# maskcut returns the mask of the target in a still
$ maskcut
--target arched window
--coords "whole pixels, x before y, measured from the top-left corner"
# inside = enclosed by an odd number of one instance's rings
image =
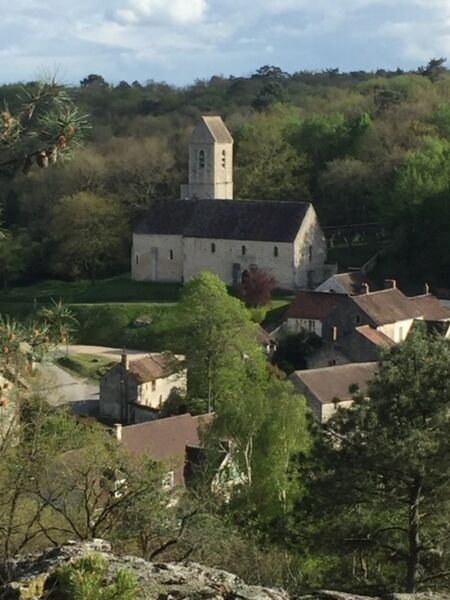
[[[244,245],[242,245],[241,250],[241,254],[244,255],[246,254],[246,246]]]
[[[278,248],[277,246],[274,246],[273,253],[274,257],[278,257],[279,253]]]
[[[199,153],[199,168],[203,169],[205,166],[205,154],[204,150],[200,150]]]
[[[225,168],[226,168],[226,151],[224,150],[222,150],[222,167]]]
[[[241,275],[241,282],[244,283],[249,277],[249,272],[248,270],[244,270]]]

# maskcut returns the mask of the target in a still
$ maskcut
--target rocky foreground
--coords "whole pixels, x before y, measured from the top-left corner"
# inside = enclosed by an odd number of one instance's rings
[[[137,600],[366,600],[450,600],[450,594],[421,594],[414,596],[397,594],[381,599],[372,598],[330,591],[319,591],[307,596],[295,597],[281,590],[247,585],[236,576],[224,571],[205,567],[195,563],[178,564],[174,563],[163,564],[151,563],[139,558],[128,556],[115,556],[111,551],[110,545],[101,539],[90,542],[81,542],[70,544],[38,554],[21,557],[10,563],[10,576],[11,582],[0,586],[0,600],[37,600],[46,598],[45,583],[54,571],[62,565],[93,553],[99,554],[107,560],[109,576],[113,576],[119,569],[127,569],[133,573],[140,590]]]

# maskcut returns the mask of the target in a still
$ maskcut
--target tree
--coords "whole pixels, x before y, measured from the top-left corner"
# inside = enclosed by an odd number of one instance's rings
[[[39,317],[42,318],[48,327],[49,334],[54,341],[58,344],[65,344],[66,348],[66,354],[67,356],[71,336],[78,328],[79,323],[69,308],[63,304],[61,298],[57,303],[53,298],[50,306],[42,307],[38,313]]]
[[[75,195],[63,198],[54,207],[52,219],[50,226],[52,237],[56,244],[55,253],[53,261],[53,269],[60,274],[72,277],[78,275],[87,276],[94,282],[99,270],[120,260],[124,253],[126,248],[125,242],[127,238],[128,226],[125,216],[119,204],[116,200],[99,196],[89,192],[81,192]]]
[[[87,126],[86,116],[81,114],[74,104],[66,88],[57,82],[54,76],[22,88],[13,109],[5,103],[4,110],[0,114],[0,172],[14,174],[21,169],[26,175],[35,162],[40,168],[45,168],[70,154],[70,150],[77,148]]]
[[[217,400],[222,391],[221,386],[225,383],[221,373],[237,357],[241,359],[244,352],[257,349],[255,327],[242,303],[228,294],[225,284],[215,275],[205,272],[186,283],[175,317],[177,323],[182,323],[182,327],[176,327],[176,338],[186,354],[189,372],[188,391],[189,397],[206,399],[208,410],[215,409]]]
[[[399,587],[412,594],[421,586],[448,584],[450,559],[448,548],[449,529],[450,457],[450,387],[448,381],[450,358],[450,342],[441,336],[428,335],[419,330],[383,355],[376,376],[369,384],[367,394],[357,394],[352,408],[339,411],[327,424],[324,432],[319,435],[314,454],[316,458],[309,482],[309,497],[323,526],[318,529],[324,545],[332,545],[332,540],[339,540],[338,554],[362,566],[353,572],[360,575],[360,586],[376,585],[391,589]],[[347,561],[346,577],[350,576],[352,567]]]
[[[252,103],[253,108],[258,111],[263,111],[275,104],[284,100],[285,96],[285,90],[283,86],[277,81],[271,81],[264,85],[259,92]]]
[[[275,284],[275,278],[265,271],[258,269],[259,270],[249,271],[238,288],[238,295],[248,308],[253,307],[261,307],[269,304],[272,298],[272,294]]]
[[[428,78],[432,81],[436,81],[439,77],[441,75],[447,71],[447,69],[444,65],[447,59],[443,57],[439,58],[432,58],[425,67],[420,67],[417,72],[421,75]]]

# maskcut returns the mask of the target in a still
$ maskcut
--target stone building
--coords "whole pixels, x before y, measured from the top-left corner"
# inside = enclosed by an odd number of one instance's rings
[[[169,352],[150,355],[130,362],[126,353],[122,354],[122,361],[111,368],[102,378],[100,384],[100,416],[107,421],[127,424],[138,423],[154,419],[166,401],[176,394],[182,396],[186,393],[187,370],[184,366],[183,357],[173,355]]]
[[[203,271],[215,272],[227,285],[237,285],[250,270],[261,269],[273,275],[279,288],[288,289],[313,288],[333,273],[333,268],[326,265],[326,241],[312,204],[302,202],[272,202],[253,200],[233,200],[232,138],[220,117],[202,117],[193,134],[189,148],[189,183],[181,188],[182,199],[158,203],[136,222],[133,230],[132,279],[142,281],[169,282],[183,283]]]
[[[295,371],[289,378],[297,392],[304,395],[313,414],[322,423],[326,422],[336,411],[338,407],[349,408],[353,401],[353,393],[357,390],[362,393],[366,391],[368,382],[376,375],[378,364],[374,362],[364,362],[321,368]]]

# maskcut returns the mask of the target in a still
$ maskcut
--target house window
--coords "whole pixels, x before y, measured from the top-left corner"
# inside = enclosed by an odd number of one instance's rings
[[[204,150],[200,150],[199,153],[199,168],[202,169],[205,167],[205,154]]]
[[[159,399],[159,408],[161,408],[163,403],[163,398],[162,394],[160,394]]]
[[[139,257],[137,254],[135,257],[135,262],[137,266],[139,263]]]
[[[156,391],[156,380],[155,380],[151,382],[152,386],[152,388],[151,388],[153,392]]]
[[[216,247],[215,243],[211,243],[211,253],[215,253],[216,249]]]
[[[244,245],[242,245],[241,250],[241,254],[244,255],[246,254],[246,246]]]
[[[274,246],[273,253],[274,257],[278,257],[279,253],[278,247],[276,246]]]
[[[309,248],[309,260],[311,263],[312,259],[312,245],[310,245]]]
[[[222,150],[222,168],[226,168],[226,151],[224,150]]]
[[[308,322],[308,326],[309,332],[315,332],[315,321],[313,320],[309,320]]]
[[[174,253],[172,249],[169,252],[169,256],[170,260],[173,260],[174,256]]]

